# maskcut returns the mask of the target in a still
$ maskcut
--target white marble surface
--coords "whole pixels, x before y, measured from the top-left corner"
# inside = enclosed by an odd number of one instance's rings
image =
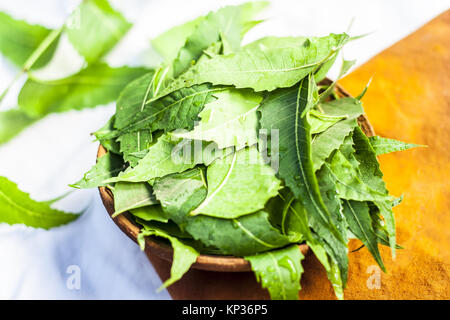
[[[170,299],[168,292],[155,293],[161,282],[143,253],[112,222],[105,212],[96,190],[87,190],[74,193],[56,207],[77,212],[88,206],[83,216],[74,223],[47,231],[38,229],[0,224],[0,299]],[[449,0],[383,0],[373,1],[349,0],[339,1],[273,0],[272,5],[263,16],[269,19],[249,33],[245,42],[266,35],[322,35],[332,32],[346,31],[350,21],[355,18],[350,34],[356,35],[372,32],[370,36],[350,44],[344,50],[345,59],[358,59],[359,65],[450,7]],[[18,183],[21,189],[31,193],[33,198],[42,200],[57,196],[69,190],[68,184],[77,180],[94,162],[97,145],[93,143],[89,133],[99,128],[115,110],[113,104],[92,109],[49,116],[24,131],[17,137],[0,148],[0,174]],[[135,23],[134,28],[112,53],[106,59],[112,65],[145,63],[145,53],[150,38],[172,26],[226,4],[238,3],[242,1],[208,0],[148,0],[114,0],[113,5],[122,10],[129,20]],[[78,2],[69,0],[0,0],[0,9],[16,17],[51,27],[59,26]],[[68,73],[80,63],[80,57],[69,50],[59,56],[55,69]],[[6,60],[0,60],[0,91],[14,75],[15,69]],[[80,289],[68,289],[67,282],[71,265],[79,268],[81,275]],[[15,105],[17,101],[16,92],[20,82],[12,91],[0,108],[4,110]],[[332,70],[331,76],[336,75],[336,70]]]

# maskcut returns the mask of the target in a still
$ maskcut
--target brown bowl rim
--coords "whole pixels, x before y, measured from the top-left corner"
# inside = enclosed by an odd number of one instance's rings
[[[200,254],[197,258],[196,262],[192,265],[192,268],[203,270],[225,272],[248,272],[252,270],[249,262],[243,258],[231,256],[217,255]],[[137,237],[140,231],[140,227],[132,221],[130,213],[126,212],[112,218],[114,211],[114,200],[112,192],[107,187],[98,187],[100,196],[105,207],[109,215],[117,226],[131,239],[137,243]],[[147,254],[154,254],[166,261],[172,262],[173,250],[170,245],[153,237],[146,237],[145,242],[145,250]],[[358,118],[358,123],[366,135],[370,137],[375,135],[374,131],[366,115],[364,114]],[[350,94],[337,83],[335,89],[339,96],[344,97],[350,97]],[[107,150],[101,145],[98,146],[97,159],[107,153]],[[298,244],[299,248],[303,255],[307,254],[309,250],[309,246],[305,244]],[[327,78],[321,82],[328,85],[333,82]]]

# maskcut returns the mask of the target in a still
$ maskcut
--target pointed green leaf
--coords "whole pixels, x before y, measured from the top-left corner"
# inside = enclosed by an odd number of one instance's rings
[[[16,184],[4,177],[0,177],[0,222],[12,225],[17,224],[24,224],[31,227],[48,229],[66,224],[77,219],[80,215],[65,212],[51,208],[49,202],[39,202],[32,200],[28,194],[21,191]]]
[[[386,271],[378,248],[378,241],[377,236],[374,231],[372,225],[372,221],[369,213],[369,209],[368,205],[364,202],[344,200],[343,202],[344,206],[343,213],[349,225],[349,227],[353,234],[357,236],[363,243],[368,249],[372,255],[383,271]]]
[[[113,217],[114,217],[126,211],[143,207],[155,204],[159,203],[158,202],[153,194],[151,186],[147,183],[139,183],[119,182],[115,184],[113,193],[114,195],[114,205],[115,211]]]
[[[135,167],[142,158],[141,156],[137,157],[135,153],[141,153],[141,152],[145,155],[151,145],[152,141],[152,136],[149,130],[141,130],[136,132],[126,133],[120,136],[117,140],[120,144],[120,153],[123,154],[124,161],[128,162],[131,167]]]
[[[136,217],[145,221],[157,221],[161,222],[166,223],[169,221],[167,216],[160,205],[151,205],[147,206],[133,209],[130,210],[130,213]]]
[[[300,280],[303,269],[301,262],[304,258],[297,245],[291,245],[291,246],[281,249],[271,251],[251,256],[243,257],[249,261],[258,281],[262,284],[262,287],[268,290],[272,299],[275,300],[298,300],[298,294],[301,288],[300,285]]]
[[[345,284],[348,263],[346,243],[334,224],[320,194],[318,183],[314,172],[311,157],[311,138],[310,129],[305,117],[301,117],[302,112],[308,108],[313,98],[309,89],[311,75],[301,81],[298,89],[294,88],[276,91],[265,100],[261,107],[261,127],[269,130],[274,129],[279,130],[280,166],[278,176],[282,178],[297,198],[301,200],[306,209],[311,226],[329,246],[327,251],[339,264],[340,271]]]
[[[117,68],[112,68],[104,63],[90,65],[76,74],[63,79],[47,81],[29,78],[21,90],[19,96],[19,106],[30,115],[37,116],[43,115],[53,112],[62,112],[74,109],[79,110],[85,108],[91,108],[101,104],[105,104],[115,100],[122,89],[131,81],[146,72],[146,69],[125,67]]]
[[[117,176],[125,167],[121,158],[121,157],[113,153],[109,153],[99,158],[97,162],[84,176],[81,180],[69,186],[80,189],[87,188],[95,188],[101,186],[106,186],[105,180]]]
[[[376,155],[376,153],[369,140],[358,126],[353,133],[353,138],[356,149],[355,157],[361,164],[359,168],[361,175],[361,179],[363,182],[379,192],[389,195],[382,177],[383,177]],[[394,215],[392,209],[391,199],[383,201],[376,201],[375,203],[379,208],[385,220],[389,238],[392,254],[395,258],[396,235]]]
[[[116,139],[110,139],[106,137],[112,133],[110,132],[114,132],[114,127],[115,115],[113,115],[104,126],[95,132],[93,134],[103,147],[108,151],[112,152],[116,154],[120,154],[120,146]]]
[[[146,229],[141,232],[138,236],[138,241],[143,251],[145,247],[145,242],[144,237],[149,236],[155,236],[164,238],[170,240],[173,250],[173,258],[171,270],[171,275],[169,279],[167,279],[159,289],[160,290],[169,286],[181,279],[184,274],[188,271],[190,267],[196,260],[199,254],[195,249],[187,245],[180,241],[175,237],[173,237],[161,230],[156,229],[152,230]]]
[[[369,138],[370,142],[376,153],[378,155],[394,152],[406,150],[411,148],[420,147],[424,147],[426,146],[408,143],[392,139],[385,138],[377,136],[374,136]]]
[[[264,163],[264,160],[255,146],[236,152],[214,162],[207,168],[208,194],[204,201],[191,213],[193,215],[202,214],[204,215],[230,219],[252,213],[263,208],[268,200],[277,195],[280,188],[280,182],[275,176],[275,172],[271,167]]]
[[[122,14],[114,10],[109,4],[107,0],[84,0],[76,10],[72,14],[71,18],[65,29],[69,39],[78,52],[85,58],[87,62],[92,62],[96,61],[116,45],[132,26],[129,22],[126,21]]]
[[[38,120],[37,118],[31,117],[21,110],[19,109],[12,109],[0,112],[0,145],[7,142],[18,134],[27,127],[32,124]]]
[[[200,215],[191,217],[189,213],[197,207],[206,197],[207,189],[201,169],[196,168],[179,174],[172,175],[156,180],[154,186],[154,191],[164,210],[179,226],[205,245],[209,247],[215,247],[219,249],[220,254],[243,256],[274,249],[284,246],[289,243],[289,239],[281,234],[269,221],[269,213],[262,211],[235,219],[223,219]]]
[[[197,164],[189,160],[179,157],[175,150],[175,142],[173,142],[169,135],[165,134],[157,139],[156,143],[152,145],[145,157],[133,168],[124,172],[117,177],[104,181],[107,183],[122,181],[133,182],[145,182],[155,178],[164,176],[172,173],[181,172],[193,167]]]
[[[327,61],[334,52],[344,45],[348,38],[347,34],[332,35],[320,38],[310,38],[301,45],[287,48],[255,47],[244,48],[238,52],[227,55],[220,55],[203,61],[190,69],[170,85],[160,95],[166,94],[180,88],[208,82],[217,85],[232,85],[238,88],[251,88],[257,91],[271,91],[277,88],[290,87],[298,82],[311,72]]]
[[[177,77],[188,69],[194,63],[198,61],[204,50],[210,47],[211,44],[220,40],[221,35],[224,37],[233,49],[239,48],[242,37],[248,29],[248,22],[251,22],[256,14],[267,5],[267,2],[251,2],[236,6],[227,6],[220,9],[216,12],[212,12],[199,21],[192,34],[188,36],[184,45],[180,50],[176,58],[173,63],[173,76]]]
[[[14,19],[5,13],[0,11],[0,52],[17,66],[23,68],[28,59],[44,40],[48,37],[52,30],[51,30],[39,25],[31,25],[24,21]],[[52,45],[49,46],[33,65],[33,68],[36,69],[41,67],[48,63],[52,56],[56,48],[57,41],[54,41]]]
[[[219,148],[225,148],[234,146],[238,150],[246,146],[251,146],[257,142],[257,128],[258,122],[257,113],[257,109],[262,99],[260,95],[248,90],[237,90],[231,89],[213,94],[218,99],[205,105],[204,109],[199,113],[200,121],[192,131],[176,133],[174,136],[187,139],[211,141],[216,142]]]
[[[177,129],[192,129],[194,126],[194,122],[198,117],[199,112],[203,109],[204,105],[214,100],[213,94],[224,89],[222,88],[214,88],[207,84],[182,89],[174,92],[160,99],[153,101],[147,101],[144,106],[141,112],[135,114],[129,124],[122,127],[119,121],[116,122],[116,127],[122,133],[133,132],[144,129],[150,129],[152,132],[158,130],[171,131]]]
[[[345,119],[345,116],[334,116],[325,114],[318,111],[314,109],[311,109],[307,114],[307,120],[310,126],[311,134],[317,134],[327,130],[327,129],[343,119]]]

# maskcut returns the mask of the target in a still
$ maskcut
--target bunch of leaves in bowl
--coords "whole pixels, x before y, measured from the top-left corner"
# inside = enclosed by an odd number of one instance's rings
[[[226,7],[167,31],[152,42],[164,59],[161,66],[130,83],[119,95],[115,115],[95,135],[107,152],[75,187],[108,187],[114,195],[115,216],[129,211],[141,228],[140,241],[144,246],[144,237],[160,237],[169,240],[174,250],[171,278],[165,282],[166,286],[181,278],[201,254],[240,256],[249,261],[257,278],[274,299],[298,299],[303,256],[297,244],[306,243],[324,267],[338,298],[342,298],[348,271],[348,242],[351,237],[360,239],[384,271],[378,244],[390,246],[394,254],[396,247],[395,225],[392,209],[399,201],[388,194],[377,159],[378,154],[406,149],[413,145],[378,137],[368,138],[358,125],[357,119],[363,114],[360,98],[340,97],[334,91],[335,83],[323,81],[342,47],[352,39],[345,33],[318,37],[266,37],[242,46],[241,37],[258,22],[254,17],[266,3],[249,3],[238,6]],[[341,74],[345,73],[353,63],[344,60]]]

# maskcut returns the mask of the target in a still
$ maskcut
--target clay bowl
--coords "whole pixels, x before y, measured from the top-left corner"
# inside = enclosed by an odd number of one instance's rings
[[[203,254],[198,257],[196,263],[192,264],[192,268],[220,272],[246,272],[251,271],[250,263],[242,258],[230,256],[209,255]],[[155,255],[167,261],[172,261],[173,251],[170,245],[156,238],[150,238],[146,237],[146,255]],[[140,227],[133,222],[130,213],[126,212],[112,219],[114,222],[130,239],[137,243],[137,236],[140,231]],[[108,189],[100,186],[99,190],[102,201],[110,217],[114,212],[114,200],[112,192]],[[358,120],[359,125],[367,136],[374,136],[374,131],[366,116],[362,115]],[[337,85],[335,89],[339,96],[344,97],[349,95],[343,88]],[[309,247],[305,244],[300,244],[299,248],[304,255],[309,251]],[[98,158],[106,154],[107,151],[100,145],[98,150],[97,157]],[[321,83],[326,84],[331,84],[330,79],[326,79]]]

